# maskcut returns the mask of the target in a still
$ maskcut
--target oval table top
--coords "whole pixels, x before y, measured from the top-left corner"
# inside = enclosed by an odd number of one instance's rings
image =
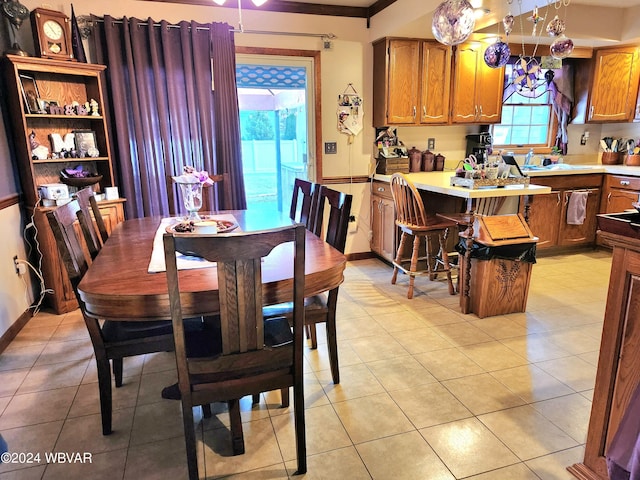
[[[101,319],[154,320],[170,318],[169,300],[165,272],[147,273],[155,236],[161,221],[161,217],[148,217],[124,221],[116,227],[78,286],[80,298],[86,304],[86,313]],[[344,255],[311,232],[307,232],[305,259],[305,298],[333,289],[342,283],[346,259]],[[213,314],[219,311],[217,271],[215,267],[184,270],[179,271],[182,307],[184,316],[195,316]],[[292,295],[292,256],[291,245],[284,244],[276,248],[262,263],[264,287],[265,305],[289,301]],[[236,219],[242,231],[255,231],[293,223],[289,218],[276,213],[268,218],[262,213],[246,211],[223,211],[210,214],[232,214]]]

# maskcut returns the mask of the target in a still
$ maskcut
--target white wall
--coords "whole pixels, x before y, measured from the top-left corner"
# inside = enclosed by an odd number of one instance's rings
[[[0,210],[0,223],[3,227],[0,254],[0,336],[2,336],[13,323],[26,311],[33,300],[32,287],[26,287],[21,278],[15,272],[13,256],[17,255],[20,259],[26,259],[25,247],[22,237],[22,223],[19,204]],[[29,276],[25,276],[26,283],[30,285]]]

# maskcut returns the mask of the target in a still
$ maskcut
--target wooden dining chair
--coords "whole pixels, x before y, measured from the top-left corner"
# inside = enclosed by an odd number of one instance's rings
[[[317,185],[318,191],[316,205],[317,210],[315,226],[313,232],[342,253],[344,253],[352,202],[352,195],[337,191],[325,186]],[[340,383],[339,367],[336,326],[336,311],[338,295],[338,287],[327,292],[305,299],[305,322],[313,349],[317,348],[316,324],[325,323],[328,349],[332,378],[335,385]],[[291,318],[292,308],[290,304],[281,304],[265,307],[264,312],[266,317],[272,317],[281,315]],[[287,406],[287,393],[283,392],[283,405]],[[325,218],[325,211],[329,213]]]
[[[102,238],[101,232],[96,230],[96,226],[99,230],[98,218],[106,232],[103,220],[99,211],[97,216],[92,212],[93,210],[91,203],[91,198],[95,203],[95,197],[92,187],[87,187],[76,192],[74,196],[78,203],[83,215],[83,219],[80,223],[87,247],[91,258],[95,259],[100,250],[105,239]],[[95,218],[96,223],[95,226],[92,218]]]
[[[171,321],[140,321],[106,320],[102,323],[87,312],[83,301],[78,293],[78,286],[89,267],[89,261],[85,254],[81,238],[74,225],[77,219],[82,223],[86,221],[77,201],[73,201],[46,213],[56,242],[57,249],[72,286],[93,346],[97,366],[103,435],[109,435],[112,431],[112,417],[111,370],[110,361],[112,361],[116,387],[122,386],[123,378],[123,358],[149,353],[174,350]],[[189,327],[197,329],[196,319]]]
[[[192,407],[220,401],[228,401],[234,454],[245,453],[239,401],[244,396],[293,386],[298,475],[306,472],[306,452],[303,377],[303,358],[302,345],[304,321],[304,289],[305,229],[302,224],[251,233],[232,233],[209,236],[176,233],[163,235],[168,287],[175,342],[179,389],[181,397],[189,476],[191,480],[199,479],[195,432]],[[220,333],[218,354],[209,357],[189,358],[184,333],[179,279],[176,261],[176,252],[186,252],[217,263],[218,290],[220,306]],[[292,259],[293,334],[286,318],[265,319],[262,312],[264,299],[260,260],[275,248],[286,248]]]
[[[307,229],[312,231],[315,225],[315,217],[317,210],[316,204],[317,202],[317,196],[319,189],[319,185],[299,178],[295,178],[294,183],[289,216],[294,221],[304,224]]]
[[[395,284],[399,270],[409,275],[409,286],[407,298],[413,298],[415,275],[426,274],[433,278],[438,271],[442,271],[446,274],[450,294],[455,294],[451,276],[451,269],[446,246],[446,236],[449,228],[454,227],[456,223],[441,218],[436,215],[427,216],[422,198],[413,183],[402,173],[394,173],[391,178],[391,188],[396,214],[395,224],[402,230],[401,238],[393,264],[394,268],[391,283]],[[410,235],[414,237],[410,258],[404,258],[404,251]],[[436,256],[432,259],[432,237],[437,237],[439,249]],[[425,256],[420,256],[421,238],[425,238]],[[417,270],[418,261],[426,261],[424,270]],[[409,261],[409,268],[403,266]]]

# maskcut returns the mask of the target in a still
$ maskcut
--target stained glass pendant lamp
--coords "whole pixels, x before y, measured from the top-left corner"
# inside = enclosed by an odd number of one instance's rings
[[[473,31],[475,24],[474,10],[467,0],[446,0],[436,8],[433,16],[432,31],[437,41],[446,45],[456,45],[465,41]]]

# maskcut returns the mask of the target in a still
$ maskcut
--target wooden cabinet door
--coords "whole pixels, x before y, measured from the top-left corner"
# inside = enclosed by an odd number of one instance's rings
[[[416,40],[390,40],[388,49],[389,61],[387,99],[387,119],[389,124],[412,124],[416,123],[417,116],[419,77],[418,67],[420,60],[420,43]]]
[[[449,119],[449,109],[451,62],[451,48],[436,42],[422,42],[422,56],[420,106],[420,124],[438,124],[447,123]]]
[[[586,217],[583,225],[570,225],[566,223],[567,206],[571,195],[575,190],[568,190],[563,193],[563,204],[559,238],[558,244],[563,246],[568,245],[586,245],[591,244],[595,241],[596,233],[596,214],[598,213],[600,200],[600,189],[589,189],[589,193],[586,208]]]
[[[528,220],[529,227],[534,235],[539,238],[537,248],[541,249],[551,247],[557,245],[559,227],[562,215],[562,198],[561,191],[552,189],[552,193],[546,194],[532,195],[529,201],[530,208]]]
[[[636,191],[625,190],[610,188],[605,193],[605,197],[603,200],[603,208],[600,209],[604,213],[617,213],[629,209],[634,208],[632,204],[633,203],[638,201],[640,197],[640,192]]]
[[[479,110],[479,119],[480,123],[499,123],[501,120],[501,115],[503,99],[504,81],[504,67],[500,68],[489,68],[484,61],[484,56],[481,54],[477,70],[476,87],[476,99]]]
[[[476,123],[478,118],[479,113],[478,106],[476,102],[476,83],[477,67],[479,60],[482,55],[481,49],[477,46],[463,44],[457,47],[455,54],[454,74],[453,78],[452,99],[452,123]]]
[[[594,73],[589,98],[588,121],[595,122],[610,122],[631,121],[636,115],[636,102],[639,88],[640,72],[638,48],[634,47],[622,47],[624,48],[603,49],[596,51]]]
[[[396,231],[394,206],[393,201],[373,194],[371,203],[372,211],[372,227],[371,250],[386,260],[392,261],[395,257],[395,250],[396,246],[395,231]]]

